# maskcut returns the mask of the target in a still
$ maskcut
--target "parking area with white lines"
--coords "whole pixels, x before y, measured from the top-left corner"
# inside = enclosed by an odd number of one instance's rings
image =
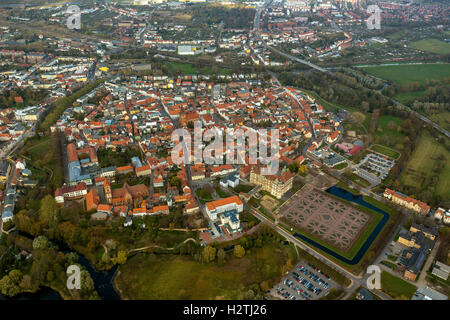
[[[270,290],[271,294],[276,298],[279,298],[285,300],[315,300],[326,296],[333,287],[337,287],[337,284],[326,274],[314,265],[302,261],[292,270],[277,284]]]

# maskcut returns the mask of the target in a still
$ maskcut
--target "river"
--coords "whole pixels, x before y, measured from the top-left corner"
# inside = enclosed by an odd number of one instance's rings
[[[382,214],[383,216],[381,220],[377,225],[374,230],[369,236],[353,258],[349,259],[333,251],[309,238],[305,236],[300,234],[294,233],[294,236],[323,251],[337,259],[347,264],[352,265],[356,265],[362,258],[389,219],[389,214],[382,210],[364,201],[362,195],[354,195],[350,192],[338,187],[334,186],[326,190],[326,192],[350,202],[353,202],[378,212]]]

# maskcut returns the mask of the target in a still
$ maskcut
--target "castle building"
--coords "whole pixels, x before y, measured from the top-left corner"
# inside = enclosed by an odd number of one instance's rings
[[[293,179],[294,175],[290,171],[285,168],[282,171],[275,175],[261,175],[261,168],[253,167],[250,173],[250,183],[256,184],[261,186],[262,190],[266,191],[270,193],[277,198],[281,199],[284,194],[292,188],[293,184]]]

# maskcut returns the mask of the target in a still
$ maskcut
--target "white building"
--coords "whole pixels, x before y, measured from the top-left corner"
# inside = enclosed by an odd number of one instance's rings
[[[218,219],[218,215],[227,211],[236,210],[238,213],[243,211],[243,204],[241,200],[240,200],[238,196],[233,196],[226,198],[217,200],[206,203],[206,211],[211,220],[215,221]]]

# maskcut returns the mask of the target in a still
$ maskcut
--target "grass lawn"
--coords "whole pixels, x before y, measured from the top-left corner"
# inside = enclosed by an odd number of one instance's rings
[[[424,39],[412,43],[411,42],[410,47],[420,50],[443,55],[450,54],[450,44],[447,43],[443,41],[436,39]]]
[[[420,190],[429,186],[433,186],[436,194],[441,196],[444,200],[450,198],[450,152],[442,145],[438,142],[426,131],[424,131],[421,136],[417,145],[400,177],[400,182],[405,185],[414,187]],[[434,174],[433,171],[441,165],[441,162],[444,162],[442,170],[438,177],[438,182],[434,183],[431,181]],[[444,160],[438,160],[442,155]]]
[[[381,263],[389,267],[394,270],[397,270],[397,265],[394,263],[390,261],[386,260],[382,260]]]
[[[196,261],[190,256],[174,255],[137,255],[131,258],[119,268],[119,273],[116,277],[115,282],[124,298],[133,299],[242,299],[242,294],[248,291],[251,286],[258,285],[264,281],[268,282],[269,287],[273,286],[281,277],[282,267],[286,262],[289,256],[292,256],[292,247],[276,243],[267,243],[261,248],[253,248],[241,259],[235,258],[231,253],[227,253],[227,261],[223,266],[216,263],[203,264]]]
[[[342,181],[340,181],[335,185],[355,195],[360,195],[360,192],[357,190],[352,188],[346,183]]]
[[[195,192],[201,203],[204,204],[207,202],[213,201],[212,195],[209,193],[203,192],[202,188],[195,191]]]
[[[32,165],[40,170],[43,175],[39,178],[43,178],[47,183],[46,179],[51,177],[50,181],[55,187],[59,187],[63,183],[64,175],[59,153],[59,143],[56,137],[45,136],[41,138],[32,138],[28,139],[21,153],[28,158],[31,158]]]
[[[425,93],[425,91],[414,91],[416,92],[411,92],[399,93],[395,95],[394,96],[393,98],[404,104],[407,104],[414,101],[415,100],[421,98]]]
[[[382,115],[378,120],[375,131],[375,141],[380,144],[399,149],[403,149],[403,145],[402,145],[405,134],[401,130],[401,125],[403,121],[401,118],[390,115]],[[393,128],[390,128],[390,123],[395,125]]]
[[[379,78],[385,79],[400,84],[409,84],[415,82],[423,83],[427,80],[436,80],[438,81],[449,77],[450,71],[450,64],[446,63],[447,64],[428,64],[406,65],[380,66],[362,67],[363,70]]]
[[[236,186],[233,190],[238,193],[242,192],[247,193],[253,189],[254,187],[255,186],[248,185],[238,184],[240,185]]]
[[[374,151],[385,155],[394,159],[397,159],[400,155],[397,151],[393,150],[390,148],[380,145],[374,145],[369,148]]]
[[[337,170],[341,170],[348,167],[348,163],[346,162],[342,163],[341,163],[333,167],[333,169]]]
[[[389,295],[395,299],[406,300],[411,298],[417,289],[417,287],[385,271],[382,271],[381,278],[381,290]]]
[[[363,187],[369,187],[370,185],[370,183],[366,180],[360,177],[356,174],[350,171],[348,171],[343,174],[343,175],[350,180],[355,183]]]

